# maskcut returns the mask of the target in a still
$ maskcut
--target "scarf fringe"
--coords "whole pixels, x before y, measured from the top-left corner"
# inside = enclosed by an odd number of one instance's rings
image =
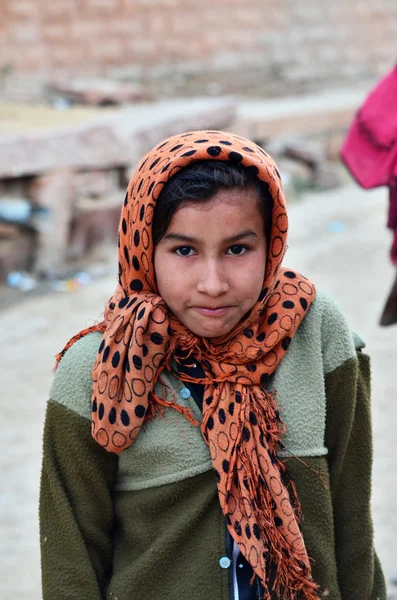
[[[90,327],[80,331],[80,332],[71,338],[65,346],[62,351],[55,355],[56,362],[53,368],[53,372],[57,370],[59,363],[69,348],[76,342],[88,334],[92,332],[97,331],[105,332],[106,328],[106,324],[103,320],[102,322],[96,324]]]
[[[241,444],[235,463],[241,462],[242,466],[239,477],[243,479],[253,501],[252,506],[256,522],[264,539],[264,554],[261,558],[263,566],[264,577],[262,582],[265,590],[264,600],[270,600],[273,591],[285,600],[295,600],[299,597],[309,600],[319,600],[318,592],[319,588],[311,576],[307,555],[301,557],[293,552],[290,545],[274,521],[275,515],[274,500],[262,474],[258,457],[257,465],[253,464],[252,457],[248,456],[245,445]],[[265,435],[269,450],[269,454],[276,470],[280,473],[281,484],[281,474],[286,472],[286,468],[282,461],[277,457],[277,448],[280,442],[280,437],[285,428],[279,416],[277,408],[276,394],[265,391],[260,394],[255,394],[248,390],[248,396],[246,400],[257,418],[258,422],[265,425],[261,427],[261,435]],[[290,479],[292,492],[291,507],[298,525],[300,520],[301,510],[295,486]],[[269,589],[269,576],[266,572],[266,562],[269,555],[275,568],[275,576],[271,591]],[[262,579],[262,572],[257,568],[255,572]]]

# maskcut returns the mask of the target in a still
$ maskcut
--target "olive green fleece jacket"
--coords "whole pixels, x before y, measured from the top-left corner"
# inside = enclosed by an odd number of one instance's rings
[[[133,445],[117,457],[99,446],[91,437],[91,372],[101,340],[101,333],[91,333],[74,344],[63,357],[55,376],[46,415],[41,485],[40,516],[43,600],[230,600],[228,569],[220,568],[219,559],[227,555],[225,519],[219,505],[217,488],[209,451],[198,429],[173,409],[146,423]],[[294,457],[283,453],[288,471],[296,485],[303,512],[302,530],[312,565],[313,576],[326,600],[385,600],[386,594],[383,576],[373,545],[373,532],[370,507],[372,450],[371,437],[369,358],[361,351],[363,344],[350,330],[338,306],[327,295],[319,294],[292,340],[287,352],[271,380],[271,387],[277,390],[280,410],[287,432],[283,444]],[[201,416],[193,397],[184,400],[179,393],[185,385],[170,373],[162,377],[184,405],[189,406],[199,421]]]

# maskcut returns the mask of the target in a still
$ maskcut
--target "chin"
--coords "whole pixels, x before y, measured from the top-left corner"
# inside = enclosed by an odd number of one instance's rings
[[[196,327],[192,328],[186,325],[193,333],[199,337],[211,338],[215,338],[222,337],[226,335],[231,331],[233,327],[213,328],[207,327],[209,328],[203,327]]]

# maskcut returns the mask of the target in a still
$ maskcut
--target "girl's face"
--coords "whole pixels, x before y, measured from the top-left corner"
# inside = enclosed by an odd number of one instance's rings
[[[188,202],[175,212],[166,233],[157,244],[154,255],[154,264],[159,293],[178,320],[196,335],[202,337],[218,337],[228,334],[257,301],[263,286],[267,248],[264,223],[256,191],[249,188],[244,190],[232,189],[221,190],[207,202]]]

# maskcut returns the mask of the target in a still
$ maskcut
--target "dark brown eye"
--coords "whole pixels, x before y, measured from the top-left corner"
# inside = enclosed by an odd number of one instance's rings
[[[182,246],[184,247],[179,247],[175,250],[178,255],[181,256],[185,256],[183,257],[189,256],[192,250],[192,248],[187,246]]]
[[[244,253],[247,249],[247,247],[242,245],[233,245],[229,250],[232,255],[240,255]]]

